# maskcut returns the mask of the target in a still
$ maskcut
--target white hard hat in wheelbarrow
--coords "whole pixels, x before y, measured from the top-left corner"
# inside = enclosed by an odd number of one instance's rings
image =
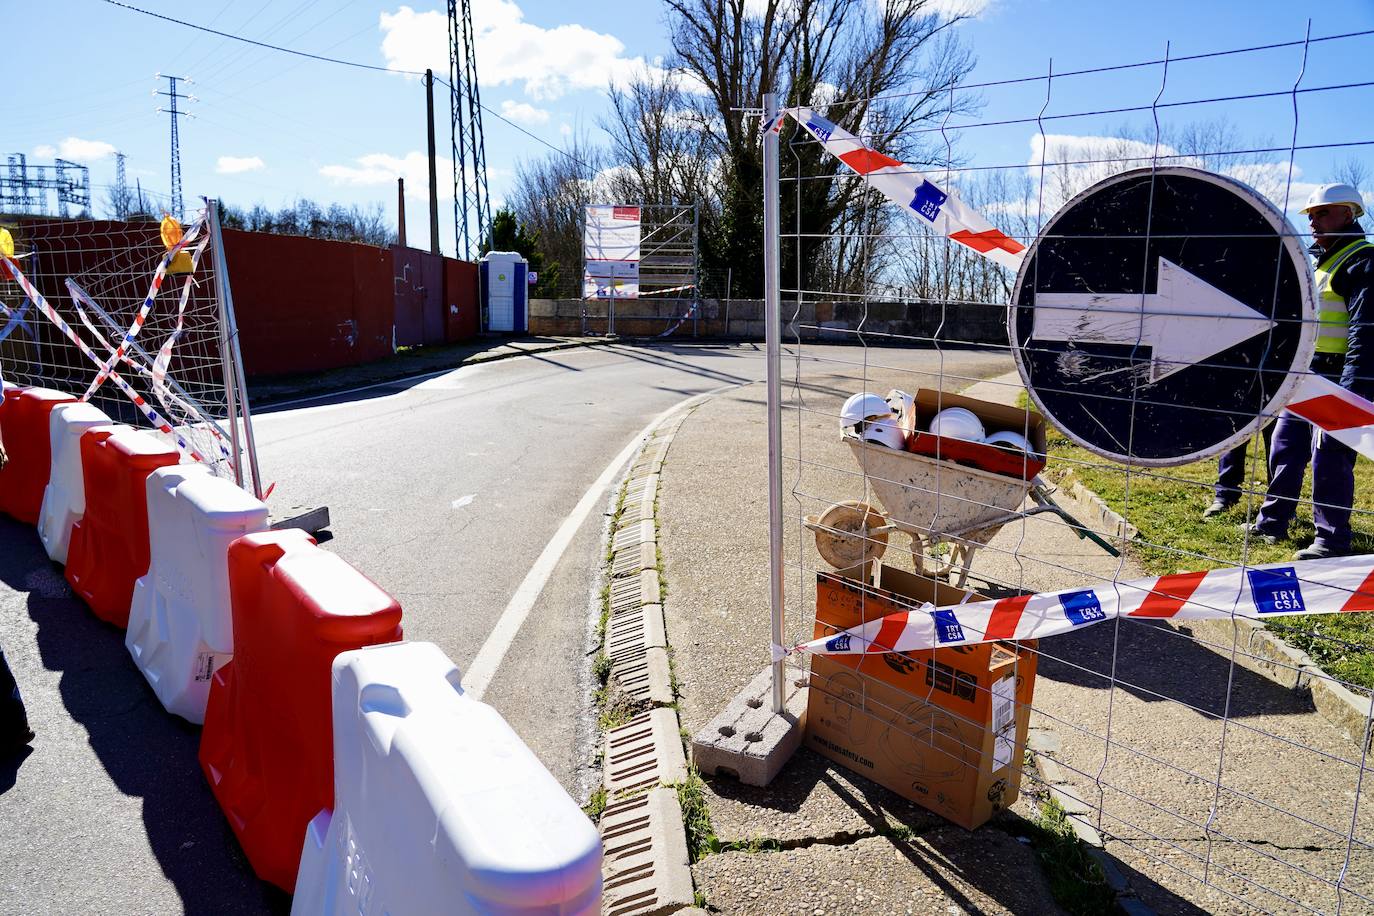
[[[1027,437],[1013,431],[1000,431],[989,435],[984,439],[985,444],[1021,452],[1033,457],[1038,457]]]
[[[861,392],[848,398],[841,409],[841,426],[847,429],[869,420],[891,418],[893,414],[890,405],[879,395],[869,392]]]
[[[940,411],[932,418],[929,429],[932,434],[943,437],[948,437],[977,442],[983,441],[985,434],[983,424],[972,411],[961,407],[951,407]]]
[[[898,450],[905,450],[906,444],[906,437],[895,419],[878,419],[865,424],[862,434],[862,439],[867,442],[880,444]]]

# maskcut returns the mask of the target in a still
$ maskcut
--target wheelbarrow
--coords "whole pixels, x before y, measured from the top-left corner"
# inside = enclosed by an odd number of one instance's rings
[[[807,515],[803,521],[815,536],[817,548],[825,562],[842,569],[884,556],[892,531],[909,535],[913,562],[917,574],[948,578],[957,568],[956,587],[964,587],[976,549],[986,545],[1007,522],[1045,512],[1060,516],[1081,539],[1088,538],[1114,557],[1120,552],[1053,501],[1049,487],[1037,476],[1027,480],[872,443],[846,433],[843,439],[851,449],[884,512],[858,499],[835,503],[818,515]],[[948,556],[937,556],[940,545],[949,545]],[[1028,498],[1036,505],[1023,509]]]

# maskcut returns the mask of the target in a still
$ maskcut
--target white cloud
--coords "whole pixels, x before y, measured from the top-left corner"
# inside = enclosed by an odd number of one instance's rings
[[[510,100],[504,100],[501,105],[501,112],[503,116],[515,122],[531,126],[546,124],[550,118],[550,114],[547,110],[536,108],[527,103],[517,103]]]
[[[573,128],[570,124],[564,122],[559,125],[559,132],[562,137],[571,137],[574,131]]]
[[[84,164],[105,159],[118,151],[114,145],[103,141],[89,140],[69,136],[55,147],[49,144],[38,145],[33,151],[34,157],[47,158],[58,157]]]
[[[258,156],[244,157],[222,156],[217,159],[216,168],[216,173],[227,175],[261,170],[265,168],[265,162]]]
[[[398,177],[405,180],[407,197],[426,198],[428,194],[428,159],[425,153],[413,150],[401,158],[387,153],[372,153],[357,158],[354,165],[325,165],[319,169],[319,174],[339,184],[357,186],[394,185]],[[452,182],[442,177],[452,175],[452,160],[440,157],[436,162],[436,170],[441,179],[438,184],[441,198],[452,199]]]
[[[639,71],[662,73],[661,68],[638,57],[625,57],[625,46],[617,37],[574,24],[545,28],[526,22],[521,8],[510,0],[488,0],[473,6],[477,64],[484,86],[521,84],[526,95],[535,100],[552,100],[574,90],[600,89],[623,82]],[[447,73],[448,45],[446,16],[436,11],[420,12],[403,5],[393,13],[381,13],[380,26],[383,33],[382,50],[390,69],[422,70],[428,67]]]

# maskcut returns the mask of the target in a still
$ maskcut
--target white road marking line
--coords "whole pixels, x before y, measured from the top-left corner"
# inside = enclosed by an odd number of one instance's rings
[[[458,509],[468,505],[475,499],[476,494],[469,494],[452,501],[451,506],[452,509]]]
[[[667,417],[695,403],[740,386],[732,384],[690,397],[667,409],[648,423],[608,465],[598,478],[585,493],[545,547],[517,589],[462,679],[463,689],[475,699],[481,699],[563,554],[589,514],[602,501],[605,492],[622,468],[633,456],[647,436]]]

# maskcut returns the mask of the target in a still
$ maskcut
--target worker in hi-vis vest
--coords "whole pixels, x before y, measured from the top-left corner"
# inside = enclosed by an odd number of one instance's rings
[[[1311,370],[1370,400],[1374,395],[1374,250],[1358,220],[1364,211],[1361,193],[1351,185],[1338,183],[1317,187],[1301,210],[1307,217],[1315,240],[1310,251],[1315,258],[1315,286],[1318,297],[1318,336]],[[1348,554],[1351,550],[1351,508],[1353,503],[1355,452],[1332,437],[1313,430],[1310,422],[1285,411],[1276,422],[1269,457],[1270,486],[1255,522],[1246,526],[1251,534],[1271,543],[1287,537],[1309,459],[1313,469],[1313,511],[1316,533],[1313,543],[1295,553],[1295,560],[1317,559]]]

